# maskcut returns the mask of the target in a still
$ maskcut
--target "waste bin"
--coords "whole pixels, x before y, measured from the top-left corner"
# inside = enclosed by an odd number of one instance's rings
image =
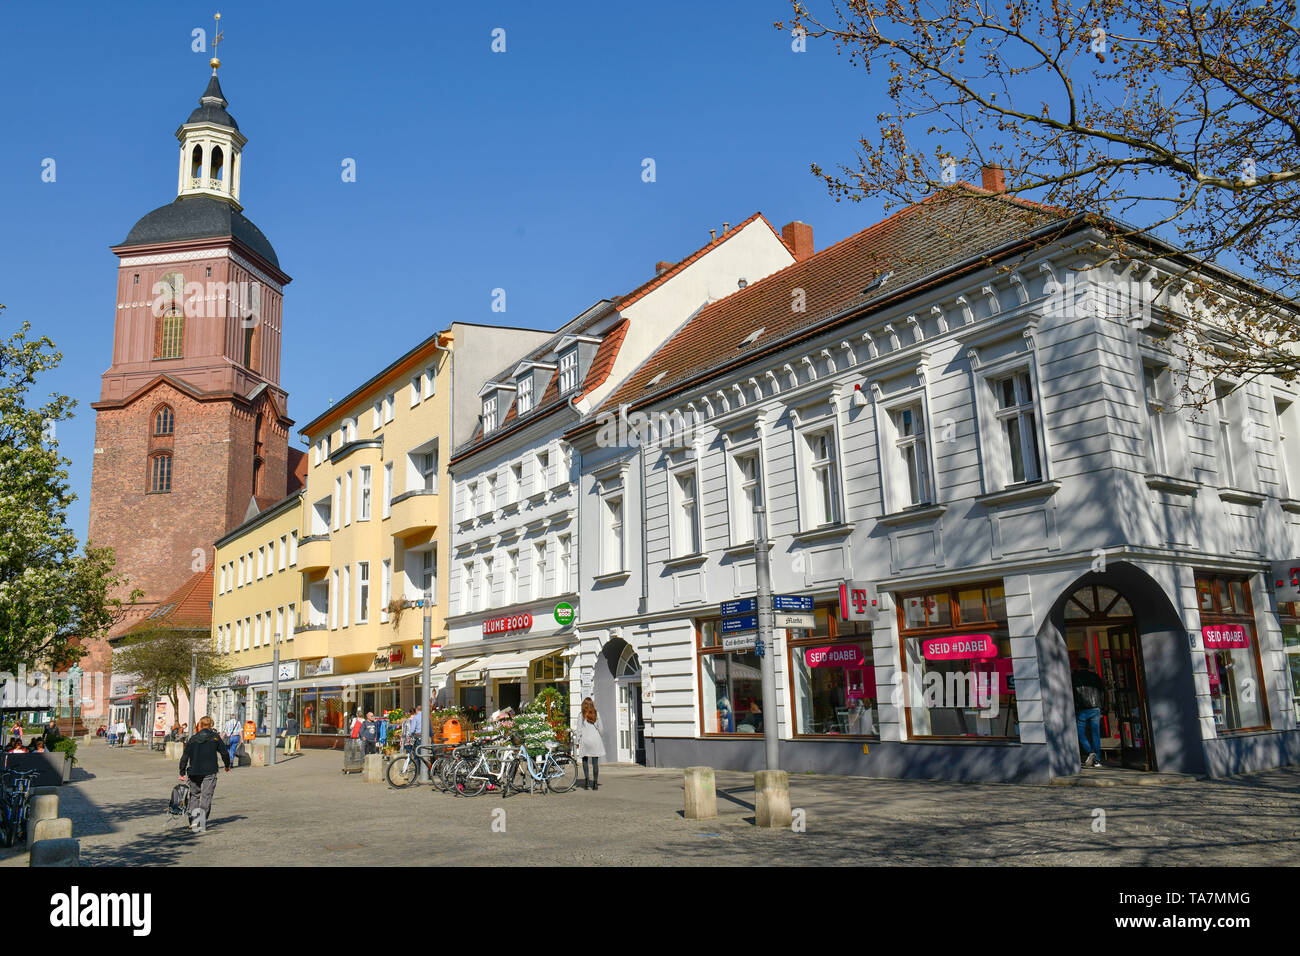
[[[365,758],[364,741],[359,739],[345,738],[344,743],[342,773],[354,773],[363,771]]]

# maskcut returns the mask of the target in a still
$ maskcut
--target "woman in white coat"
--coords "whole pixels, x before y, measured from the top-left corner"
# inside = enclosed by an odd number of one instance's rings
[[[592,699],[588,697],[582,701],[577,737],[579,754],[582,760],[585,789],[598,790],[599,759],[606,755],[602,735],[603,727]],[[589,759],[591,763],[591,774],[588,778],[588,763]]]

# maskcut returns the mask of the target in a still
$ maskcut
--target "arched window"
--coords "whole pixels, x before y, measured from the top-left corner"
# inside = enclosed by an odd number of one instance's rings
[[[150,458],[150,492],[157,493],[170,492],[172,484],[172,456],[168,454],[159,454]]]
[[[192,164],[191,179],[200,179],[202,168],[202,146],[196,145],[193,150],[192,155]]]
[[[179,310],[173,310],[162,318],[162,338],[160,354],[160,358],[169,359],[183,357],[183,347],[184,317]]]
[[[157,410],[154,420],[154,436],[168,436],[174,434],[174,412],[170,406],[164,405]]]
[[[213,148],[211,159],[211,165],[209,179],[219,181],[223,179],[223,152],[219,146]]]
[[[630,644],[623,649],[616,667],[616,677],[629,677],[639,675],[641,668],[638,657]]]

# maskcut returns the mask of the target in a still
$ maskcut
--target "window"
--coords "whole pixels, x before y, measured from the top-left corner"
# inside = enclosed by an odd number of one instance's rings
[[[357,612],[356,623],[361,624],[368,623],[370,587],[370,565],[368,561],[359,561],[357,565]]]
[[[1160,474],[1170,474],[1169,437],[1168,430],[1169,426],[1164,399],[1167,371],[1151,365],[1144,365],[1144,390],[1147,412],[1149,439],[1151,444],[1150,463],[1153,472]]]
[[[495,607],[494,594],[495,590],[494,567],[494,559],[490,557],[484,557],[480,564],[481,572],[483,577],[481,593],[481,606],[488,608]]]
[[[264,561],[265,556],[263,547],[258,547],[256,553],[256,572],[255,576],[257,580],[263,579],[265,566]]]
[[[331,583],[328,597],[328,601],[330,617],[330,625],[331,629],[337,628],[338,622],[337,617],[339,578],[339,570],[334,570],[331,574]]]
[[[358,520],[366,521],[370,520],[371,506],[371,466],[360,466],[358,474]]]
[[[509,469],[508,476],[507,503],[514,504],[518,502],[520,497],[522,482],[523,466],[522,461],[511,465]]]
[[[332,517],[332,530],[336,531],[339,530],[339,520],[341,511],[340,504],[340,499],[342,496],[342,478],[336,477],[334,483],[334,490],[332,506],[330,510]]]
[[[470,561],[463,564],[462,575],[461,613],[470,613],[473,609],[474,562]]]
[[[497,477],[495,473],[489,473],[485,479],[485,497],[486,511],[489,513],[495,509],[497,502]]]
[[[172,456],[168,454],[154,455],[150,460],[151,464],[150,473],[150,493],[165,493],[170,492],[172,485]]]
[[[386,622],[389,617],[389,606],[392,600],[392,559],[383,559],[381,566],[381,595],[380,616],[381,622]]]
[[[519,554],[518,549],[507,550],[506,558],[505,591],[503,603],[507,605],[516,603],[518,599],[518,588]]]
[[[436,394],[436,366],[429,366],[423,371],[422,380],[422,386],[423,398],[429,398]]]
[[[754,541],[756,536],[756,521],[753,508],[761,501],[760,478],[761,474],[759,452],[755,449],[737,454],[731,458],[732,509],[731,543],[735,546]]]
[[[381,406],[381,402],[375,402],[372,407],[372,432],[378,432],[382,427],[383,422]]]
[[[257,613],[253,617],[252,644],[252,648],[257,648],[261,646],[262,634],[262,617],[261,613]]]
[[[967,738],[976,737],[1019,739],[1019,730],[1004,590],[1000,584],[967,585],[950,590],[902,595],[898,607],[905,687],[905,711],[909,737]]]
[[[575,389],[578,384],[578,358],[577,349],[575,346],[559,357],[559,393],[563,395]]]
[[[421,376],[417,374],[410,379],[410,407],[414,407],[418,405],[421,400]]]
[[[438,457],[437,448],[422,453],[417,456],[417,467],[419,474],[419,487],[428,492],[436,492],[438,476]]]
[[[560,594],[567,593],[571,588],[571,535],[565,534],[557,537],[558,562],[556,592]]]
[[[761,682],[761,660],[753,651],[753,641],[733,649],[729,638],[724,645],[719,620],[698,622],[697,628],[701,702],[701,728],[704,734],[758,734],[762,732],[763,717]]]
[[[842,523],[834,433],[833,427],[803,434],[802,439],[805,446],[804,464],[806,493],[804,497],[805,530]]]
[[[298,532],[295,530],[290,532],[289,539],[289,557],[288,562],[289,566],[295,566],[297,557]]]
[[[353,515],[352,509],[353,491],[353,474],[350,469],[345,473],[344,492],[344,526],[350,525]]]
[[[349,612],[351,595],[351,566],[345,565],[341,570],[340,589],[339,594],[341,599],[340,622],[341,626],[346,628],[350,622]]]
[[[391,516],[391,508],[393,493],[393,462],[385,463],[383,479],[383,506],[382,515],[385,519]]]
[[[285,618],[284,607],[282,606],[277,608],[275,623],[275,631],[273,635],[273,641],[277,638],[283,638],[285,631]]]
[[[246,617],[243,623],[243,643],[242,641],[243,650],[247,651],[251,649],[252,628],[252,618]]]
[[[241,555],[238,559],[238,586],[241,587],[245,584],[246,577],[245,558]]]
[[[517,380],[517,389],[516,398],[517,414],[522,415],[531,410],[533,395],[533,376],[530,374]]]
[[[480,510],[479,496],[478,491],[478,482],[472,481],[466,485],[466,518],[469,519],[476,517]]]
[[[385,424],[393,422],[396,393],[388,393],[384,398],[382,403],[383,423]]]
[[[546,587],[547,557],[547,541],[538,541],[534,547],[534,553],[532,583],[532,595],[534,599],[547,596]]]
[[[154,436],[166,436],[174,434],[174,413],[171,407],[164,405],[157,410],[154,420]]]
[[[348,418],[343,423],[341,429],[341,435],[343,443],[350,443],[357,440],[357,422],[355,418]]]
[[[673,523],[673,556],[678,557],[700,553],[700,533],[698,515],[697,482],[694,465],[672,474],[670,487],[672,492],[671,510]]]
[[[431,603],[437,604],[437,549],[436,544],[429,549],[421,552],[420,571],[421,569],[420,588],[421,596],[428,594]]]
[[[165,359],[183,358],[184,315],[177,310],[172,310],[162,318],[162,328],[161,347],[159,357]]]
[[[482,422],[484,435],[490,432],[496,427],[496,396],[492,395],[484,399],[482,405]]]
[[[1041,464],[1037,434],[1036,409],[1029,371],[1022,371],[993,382],[997,405],[996,418],[1003,443],[1002,448],[1010,465],[1010,483],[1034,482],[1041,480]]]
[[[1223,383],[1216,383],[1214,387],[1215,397],[1214,406],[1218,429],[1217,450],[1221,484],[1226,487],[1237,487],[1236,463],[1234,453],[1230,402],[1231,388]]]
[[[286,570],[288,563],[288,535],[282,535],[279,540],[279,554],[278,569],[282,571]]]
[[[287,606],[286,629],[284,636],[284,640],[292,640],[295,634],[296,622],[296,605],[291,603]]]
[[[601,504],[601,526],[602,530],[600,559],[601,574],[612,574],[625,570],[625,558],[623,500],[622,493],[603,497]]]
[[[545,491],[549,486],[549,470],[550,460],[549,453],[545,451],[536,452],[532,481],[531,494],[535,495]]]
[[[1290,499],[1300,492],[1300,462],[1297,458],[1300,453],[1300,439],[1297,435],[1296,424],[1297,404],[1290,400],[1275,396],[1274,404],[1276,440],[1274,450],[1277,478],[1281,496]]]
[[[1248,580],[1197,574],[1196,580],[1211,701],[1216,728],[1220,734],[1245,730],[1266,729],[1268,724],[1265,689],[1254,622],[1254,611],[1251,591]],[[1284,644],[1288,634],[1284,623]]]
[[[814,608],[815,627],[810,630],[789,630],[787,643],[796,735],[831,736],[875,736],[878,732],[877,694],[870,625],[863,622],[840,622],[829,605]]]
[[[917,404],[891,411],[894,434],[894,462],[896,487],[901,486],[902,492],[898,499],[900,504],[916,506],[933,502],[924,421],[921,405]]]
[[[1280,603],[1279,608],[1279,617],[1282,629],[1283,649],[1287,665],[1292,705],[1297,721],[1300,722],[1300,603]]]

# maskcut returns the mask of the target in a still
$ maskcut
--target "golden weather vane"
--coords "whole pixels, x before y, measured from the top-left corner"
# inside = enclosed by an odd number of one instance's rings
[[[220,24],[221,14],[217,11],[214,16],[215,26],[215,34],[212,45],[213,56],[209,65],[213,68],[214,76],[221,63],[217,55],[218,46],[224,35],[220,30]]]

